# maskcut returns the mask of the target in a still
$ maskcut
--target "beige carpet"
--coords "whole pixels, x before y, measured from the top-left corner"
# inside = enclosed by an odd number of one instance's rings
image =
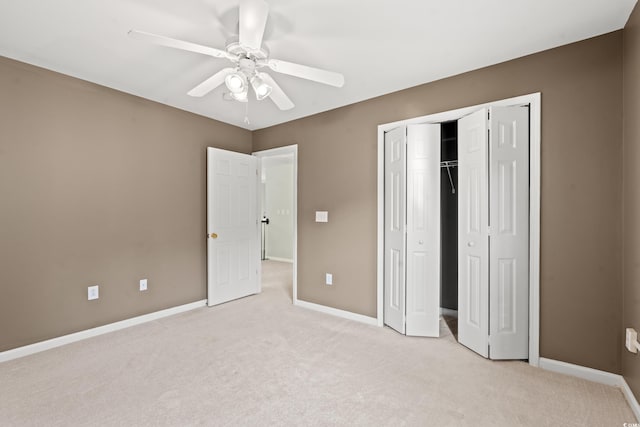
[[[443,322],[444,338],[434,339],[404,337],[391,330],[370,326],[291,306],[290,271],[287,264],[265,262],[264,293],[212,308],[204,308],[0,364],[0,426],[189,426],[350,425],[373,426],[619,426],[636,420],[619,389],[533,368],[523,362],[489,362],[456,343]]]

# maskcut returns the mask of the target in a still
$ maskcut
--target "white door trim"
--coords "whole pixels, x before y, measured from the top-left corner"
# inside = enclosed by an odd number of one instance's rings
[[[540,269],[540,203],[541,167],[540,163],[541,131],[541,92],[511,98],[428,115],[380,125],[378,127],[378,207],[377,214],[378,218],[377,247],[377,312],[378,326],[383,326],[384,290],[384,182],[384,132],[399,126],[423,123],[438,123],[447,121],[456,120],[481,108],[493,106],[505,106],[530,105],[530,223],[529,262],[530,266],[529,273],[530,294],[529,307],[529,364],[537,367],[539,363]]]
[[[293,259],[293,286],[292,293],[293,304],[296,305],[298,300],[297,297],[297,249],[298,237],[297,216],[298,182],[298,144],[286,146],[254,152],[251,154],[261,159],[266,157],[279,156],[287,154],[293,154],[293,213]],[[258,186],[259,198],[262,187]]]

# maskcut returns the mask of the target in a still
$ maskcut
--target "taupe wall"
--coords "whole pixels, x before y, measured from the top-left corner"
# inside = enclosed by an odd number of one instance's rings
[[[624,64],[623,75],[624,119],[623,178],[624,232],[624,288],[623,327],[632,327],[640,331],[640,80],[640,7],[637,5],[624,30]],[[622,365],[624,377],[636,396],[640,399],[640,356],[631,354],[624,349],[622,359]],[[620,334],[624,333],[621,327]]]
[[[0,351],[174,306],[206,298],[205,184],[206,146],[213,146],[244,152],[251,152],[251,132],[95,85],[0,57]],[[100,300],[87,301],[87,285],[100,284]],[[149,279],[149,291],[140,293],[137,289],[140,278]]]
[[[534,92],[542,92],[541,345],[541,356],[617,373],[621,371],[621,244],[622,56],[622,35],[621,31],[406,90],[292,122],[253,132],[253,150],[260,150],[291,144],[299,145],[298,254],[298,298],[370,316],[376,316],[376,295],[377,125],[404,119]],[[314,223],[314,210],[329,210],[328,224]],[[324,286],[324,272],[334,273],[334,286]]]
[[[392,94],[253,133],[247,131],[7,59],[0,61],[0,351],[169,307],[205,298],[205,146],[214,146],[242,152],[299,144],[299,299],[376,317],[376,235],[377,125],[527,93],[542,91],[542,189],[541,356],[618,373],[621,369],[622,326],[621,229],[622,189],[622,31]],[[640,197],[629,182],[637,182],[634,159],[640,156],[638,121],[625,121],[625,196],[627,225],[625,277],[627,285],[625,322],[638,327],[638,273],[633,251],[640,251],[640,239],[634,239]],[[638,92],[637,11],[625,32],[626,116],[637,117]],[[638,393],[639,373],[637,360],[625,356],[625,375]],[[101,299],[87,302],[86,286],[100,284]],[[313,222],[314,210],[329,210],[330,222],[324,225]],[[150,291],[137,292],[137,280],[148,277]],[[334,286],[323,285],[325,272],[334,273]]]

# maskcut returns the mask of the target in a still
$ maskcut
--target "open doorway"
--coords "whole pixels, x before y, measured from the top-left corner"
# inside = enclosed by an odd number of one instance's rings
[[[260,248],[262,275],[261,282],[263,292],[284,292],[293,303],[296,299],[297,206],[297,145],[267,150],[253,153],[259,160],[259,170],[258,201],[260,224]]]

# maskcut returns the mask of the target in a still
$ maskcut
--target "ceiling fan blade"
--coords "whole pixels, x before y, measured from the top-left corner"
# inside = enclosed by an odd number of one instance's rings
[[[235,70],[232,68],[225,68],[212,76],[188,92],[188,95],[195,97],[201,97],[205,95],[223,83],[227,75],[233,73]]]
[[[132,29],[127,33],[132,37],[136,39],[148,42],[181,50],[189,51],[206,55],[218,58],[229,58],[229,55],[224,51],[210,47],[171,38],[142,31]]]
[[[272,87],[272,91],[270,95],[269,95],[272,100],[280,110],[291,110],[294,106],[293,102],[292,102],[280,87],[273,79],[270,75],[260,72],[258,75],[265,83]]]
[[[263,0],[242,0],[239,7],[239,43],[244,46],[253,49],[260,49],[262,44],[263,37],[269,11],[269,5]]]
[[[277,72],[294,76],[318,82],[337,87],[342,87],[344,84],[344,76],[339,73],[324,70],[290,62],[274,59],[269,59],[266,63],[268,67]]]

